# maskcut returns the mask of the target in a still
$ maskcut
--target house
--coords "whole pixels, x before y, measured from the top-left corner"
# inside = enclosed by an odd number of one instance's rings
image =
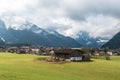
[[[8,47],[6,51],[11,53],[15,53],[17,51],[17,47],[9,47],[9,49]]]
[[[53,60],[58,61],[62,61],[60,60],[64,61],[68,59],[68,60],[73,61],[90,61],[90,55],[83,52],[83,51],[76,49],[67,49],[61,48],[63,49],[55,49],[53,54],[51,56]]]
[[[75,50],[71,52],[73,53],[70,54],[70,60],[73,61],[82,61],[83,59],[83,51],[79,50]]]
[[[19,54],[26,54],[26,49],[24,48],[17,48],[16,53]]]
[[[39,55],[40,53],[40,49],[38,48],[31,48],[30,54],[31,52],[31,54],[35,54]]]
[[[73,61],[90,61],[90,55],[85,53],[81,50],[76,49],[75,51],[74,49],[70,55],[70,60]]]
[[[6,52],[6,48],[4,47],[0,47],[0,52]]]
[[[108,51],[107,54],[109,54],[111,57],[113,55],[112,51]]]

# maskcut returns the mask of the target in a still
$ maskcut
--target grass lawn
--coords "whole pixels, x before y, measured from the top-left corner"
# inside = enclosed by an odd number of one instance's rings
[[[18,54],[4,53],[0,53],[0,80],[120,80],[120,56],[113,57],[112,56],[110,61],[102,60],[95,60],[94,58],[93,62],[74,62],[61,64],[59,63],[52,63],[44,61],[40,61],[36,58],[39,58],[43,56],[30,55],[26,54]]]

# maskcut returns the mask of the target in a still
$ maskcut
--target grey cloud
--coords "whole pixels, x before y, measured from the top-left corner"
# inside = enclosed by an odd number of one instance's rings
[[[91,2],[89,1],[84,2],[87,3],[83,6],[82,7],[84,8],[81,8],[81,6],[78,7],[77,10],[72,10],[74,11],[70,10],[68,12],[68,16],[69,14],[71,19],[81,20],[85,20],[87,16],[88,17],[91,15],[95,15],[93,16],[99,15],[110,16],[118,18],[120,18],[120,6],[119,5],[120,1],[118,0],[92,0]]]

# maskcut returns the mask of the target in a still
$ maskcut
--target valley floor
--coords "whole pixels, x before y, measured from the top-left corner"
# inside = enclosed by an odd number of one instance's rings
[[[40,56],[24,54],[18,54],[4,53],[0,53],[0,80],[120,80],[120,56],[113,56],[110,61],[102,60],[97,60],[93,59],[93,62],[73,62],[61,64],[59,63],[52,63],[44,61],[41,61],[37,59],[45,56]]]

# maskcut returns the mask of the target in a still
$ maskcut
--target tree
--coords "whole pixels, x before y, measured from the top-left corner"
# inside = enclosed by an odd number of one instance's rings
[[[109,48],[105,48],[104,50],[105,54],[105,58],[106,60],[110,60],[110,54],[106,53],[109,51]]]

